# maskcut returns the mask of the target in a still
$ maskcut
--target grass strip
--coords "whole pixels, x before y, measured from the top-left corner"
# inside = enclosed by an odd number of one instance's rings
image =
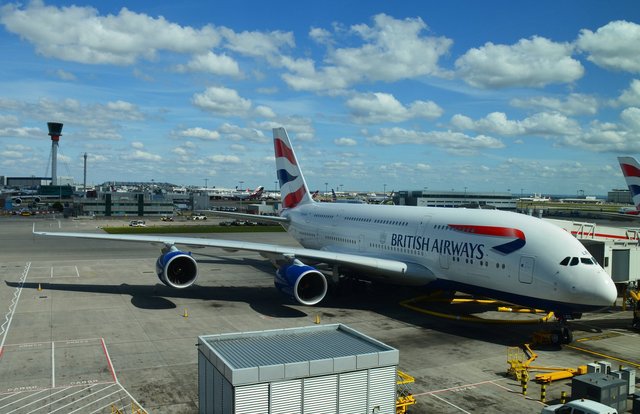
[[[278,225],[262,226],[229,226],[207,225],[173,225],[171,226],[161,226],[133,227],[123,226],[103,227],[104,231],[110,234],[174,234],[197,233],[234,233],[277,232],[285,232],[284,228]]]

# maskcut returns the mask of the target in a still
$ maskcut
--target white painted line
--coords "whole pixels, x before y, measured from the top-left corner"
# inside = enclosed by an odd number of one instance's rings
[[[112,393],[105,396],[96,400],[95,400],[88,404],[75,410],[68,413],[69,414],[71,414],[81,410],[83,410],[90,405],[116,394],[120,393],[121,390],[117,390],[113,392]],[[121,399],[116,400],[116,401],[120,401]],[[99,409],[102,410],[103,406]]]
[[[431,396],[432,396],[453,407],[464,413],[468,414],[472,414],[471,413],[444,399],[434,394],[431,394]]]
[[[76,274],[78,278],[80,277],[79,272],[77,266],[74,266],[76,271]]]
[[[38,411],[44,408],[49,408],[51,405],[73,396],[90,388],[91,387],[85,387],[71,394],[65,395],[58,399],[45,404],[45,405],[39,407],[25,414],[30,414]],[[72,388],[73,387],[68,387],[66,388],[65,388],[60,391],[45,397],[37,401],[41,401],[49,398],[54,395]],[[32,404],[27,404],[30,405]],[[22,406],[25,407],[27,406]]]
[[[0,328],[0,335],[4,334],[0,343],[0,355],[3,348],[17,305],[26,279],[32,262],[28,262],[23,270],[23,274],[21,278],[19,286],[14,293],[14,296],[11,303],[9,307],[9,313],[5,315],[5,321]]]
[[[50,411],[49,414],[51,414],[57,411],[59,411],[73,404],[92,396],[92,394],[91,394],[86,395],[86,396],[73,401],[72,402],[61,407],[53,411]],[[117,384],[113,384],[103,389],[104,390],[109,388],[112,386],[116,385]]]
[[[148,413],[140,404],[125,388],[121,386],[123,391],[126,393],[131,400],[131,401],[135,403],[137,407],[145,413]]]
[[[50,273],[50,278],[53,278],[54,270],[53,271],[53,266],[51,266]]]
[[[9,412],[5,414],[9,414],[18,410],[20,410],[31,405],[48,399],[55,395],[65,391],[70,388],[68,387],[54,393],[45,395],[44,397],[37,400],[31,402],[25,405],[23,405],[17,408],[10,412]],[[30,397],[31,397],[37,394],[31,394]],[[43,407],[40,407],[35,410],[38,410],[42,408]],[[42,390],[45,391],[49,391],[47,390]]]
[[[30,398],[43,392],[49,391],[46,389],[42,389],[34,394],[30,394],[18,400],[12,402],[3,406],[0,406],[0,409],[4,408],[19,402],[26,399]]]
[[[7,396],[3,398],[0,398],[0,402],[8,398],[10,398],[20,393],[18,392],[16,393],[11,393],[7,394]]]
[[[51,383],[52,381],[52,387],[50,388],[54,388],[56,387],[55,382],[55,352],[54,341],[52,341],[51,344],[51,356],[52,374],[52,378]]]

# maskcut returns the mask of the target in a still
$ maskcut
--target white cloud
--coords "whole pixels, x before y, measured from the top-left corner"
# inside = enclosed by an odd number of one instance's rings
[[[220,55],[217,55],[210,51],[205,54],[196,55],[185,65],[178,65],[175,69],[179,72],[202,72],[211,73],[217,75],[223,75],[235,77],[241,77],[242,73],[237,62],[232,58],[224,54]]]
[[[203,140],[219,140],[220,136],[219,132],[214,130],[210,130],[199,127],[195,127],[179,131],[177,133],[179,136],[191,138],[197,138]]]
[[[451,124],[456,128],[462,130],[471,130],[476,132],[494,134],[507,136],[537,135],[548,136],[553,136],[576,135],[580,133],[580,126],[576,121],[569,118],[562,114],[558,113],[543,112],[535,114],[522,120],[508,120],[506,114],[499,112],[493,112],[482,118],[475,121],[470,118],[463,115],[455,115],[451,120]]]
[[[358,47],[330,48],[324,65],[317,70],[313,61],[309,59],[283,59],[281,63],[291,72],[283,75],[284,81],[292,88],[297,90],[324,91],[344,89],[356,83],[368,81],[380,81],[391,82],[426,75],[443,75],[443,71],[438,65],[438,59],[449,51],[452,41],[444,37],[431,37],[421,36],[428,26],[419,18],[399,20],[384,14],[379,14],[373,17],[373,25],[359,24],[351,27],[349,33],[361,39],[363,43]],[[316,40],[321,33],[323,38],[327,38],[327,32],[319,32],[316,28]]]
[[[566,115],[595,115],[598,110],[598,102],[595,97],[583,94],[573,93],[568,95],[565,99],[561,99],[549,97],[535,97],[524,99],[517,98],[510,101],[511,105],[521,108],[528,108],[550,110],[562,113]]]
[[[223,115],[234,116],[245,116],[252,106],[251,100],[241,98],[236,90],[224,87],[209,87],[202,93],[198,94],[194,94],[192,102],[196,106],[202,109]]]
[[[332,37],[331,32],[325,29],[320,28],[312,27],[309,32],[309,37],[314,41],[319,44],[323,44],[324,45],[332,43],[331,39]]]
[[[255,57],[262,57],[272,62],[282,54],[281,49],[290,48],[294,47],[295,43],[293,33],[289,32],[273,31],[268,33],[243,31],[239,34],[230,29],[223,27],[218,30],[225,42],[224,47],[231,50],[246,56]]]
[[[75,75],[73,73],[65,71],[61,69],[55,70],[55,74],[59,79],[67,81],[74,81],[77,79]]]
[[[260,117],[267,118],[275,118],[276,116],[275,112],[270,108],[266,106],[262,105],[258,105],[255,109],[255,114]]]
[[[531,87],[542,87],[549,84],[573,82],[583,76],[584,69],[580,62],[572,58],[572,45],[565,43],[556,43],[544,38],[535,36],[530,39],[522,39],[514,45],[497,45],[490,42],[479,48],[472,48],[455,61],[457,74],[469,84],[476,87],[483,88]]]
[[[122,159],[130,161],[162,161],[162,156],[143,151],[139,149],[128,153],[122,156]]]
[[[359,94],[349,99],[346,104],[351,111],[352,116],[355,122],[364,123],[399,122],[414,118],[418,118],[435,119],[442,115],[443,111],[438,105],[431,101],[415,101],[406,107],[396,99],[393,95],[385,93],[369,93],[367,94]]]
[[[265,143],[269,141],[262,131],[254,128],[245,128],[230,124],[225,123],[217,130],[225,139],[229,139],[237,141],[244,140],[261,143]]]
[[[14,158],[19,159],[23,157],[23,153],[18,151],[14,151],[9,150],[5,151],[0,152],[0,156],[4,157],[5,158]]]
[[[42,137],[44,133],[40,128],[28,127],[11,127],[7,128],[0,128],[0,137],[10,137],[27,138],[31,138]]]
[[[144,148],[144,143],[138,141],[134,141],[130,143],[131,147],[136,149],[140,149]]]
[[[367,138],[370,142],[381,145],[417,144],[418,145],[434,145],[446,149],[447,151],[462,154],[471,154],[476,152],[481,149],[494,149],[503,148],[504,144],[500,140],[484,135],[478,135],[474,137],[459,132],[445,131],[431,131],[427,132],[405,129],[396,127],[394,128],[384,128],[380,130],[380,134]]]
[[[628,106],[633,106],[637,105],[640,106],[640,80],[636,79],[633,79],[628,89],[624,91],[617,100],[616,103]]]
[[[576,42],[578,48],[588,54],[588,59],[597,65],[607,69],[624,71],[638,73],[640,72],[640,53],[638,53],[638,46],[640,43],[640,25],[632,22],[622,21],[613,21],[599,28],[595,33],[586,29],[581,30],[580,34]]]
[[[163,17],[155,18],[122,8],[117,15],[101,16],[95,8],[75,6],[61,7],[47,6],[40,0],[34,0],[23,8],[13,4],[6,5],[0,9],[0,21],[8,31],[16,34],[34,45],[38,53],[48,57],[88,64],[102,64],[131,65],[141,58],[152,59],[160,49],[180,53],[202,53],[219,43],[220,37],[211,26],[196,29],[169,22]],[[53,24],[56,30],[50,30]]]
[[[620,154],[640,152],[640,142],[637,138],[640,134],[640,108],[634,107],[630,107],[620,112],[620,123],[593,121],[583,133],[576,135],[565,136],[561,143],[580,148],[587,148],[591,151],[600,152],[608,152]]]
[[[214,155],[209,157],[208,158],[208,159],[214,162],[229,163],[236,164],[240,163],[240,158],[234,155]]]
[[[357,141],[355,139],[343,137],[344,138],[339,138],[334,140],[334,143],[338,146],[355,146],[357,145]]]

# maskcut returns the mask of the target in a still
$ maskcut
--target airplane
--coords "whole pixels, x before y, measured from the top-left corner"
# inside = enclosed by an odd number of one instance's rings
[[[283,208],[280,215],[268,220],[281,224],[303,247],[293,247],[262,243],[159,235],[112,235],[108,234],[32,231],[37,235],[56,237],[72,237],[139,242],[161,243],[163,247],[156,263],[156,272],[161,282],[170,287],[181,289],[193,285],[198,275],[197,263],[190,253],[179,250],[178,246],[215,247],[228,251],[253,251],[271,260],[277,268],[274,279],[275,288],[302,305],[316,305],[326,297],[330,283],[340,283],[341,276],[357,274],[359,278],[407,286],[423,286],[482,295],[524,306],[553,311],[562,325],[560,331],[562,342],[572,342],[572,333],[564,324],[567,320],[581,317],[582,313],[612,306],[617,297],[617,291],[613,281],[579,241],[561,228],[537,218],[512,212],[490,210],[315,202],[306,183],[290,140],[284,128],[273,128],[274,146],[277,173],[280,183]],[[328,275],[313,266],[318,262],[333,266]],[[236,217],[256,217],[239,213],[218,213]]]
[[[263,186],[259,186],[253,191],[237,191],[233,193],[232,198],[239,200],[253,200],[260,199],[264,191],[264,187]]]
[[[636,207],[622,207],[619,211],[619,213],[633,215],[640,215],[640,165],[634,157],[617,157],[626,182],[632,196],[633,203]]]

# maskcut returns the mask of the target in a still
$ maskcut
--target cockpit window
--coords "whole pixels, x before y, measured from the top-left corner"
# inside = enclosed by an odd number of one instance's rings
[[[560,265],[565,266],[567,266],[569,263],[571,258],[569,257],[565,257],[560,263]]]
[[[580,260],[576,257],[574,257],[571,259],[570,266],[573,266],[578,265],[579,261]]]
[[[593,265],[594,263],[592,259],[590,258],[581,258],[581,262],[582,264]]]

